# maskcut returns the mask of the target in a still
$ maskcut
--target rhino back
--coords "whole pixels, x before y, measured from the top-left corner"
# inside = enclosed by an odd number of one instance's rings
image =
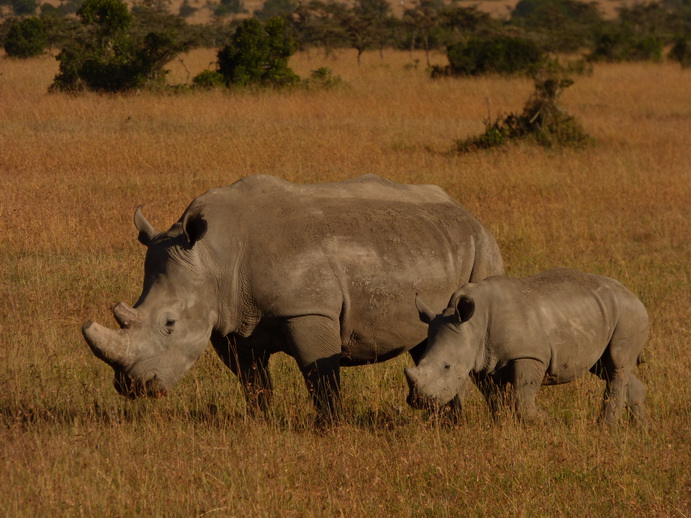
[[[607,277],[594,275],[568,269],[554,269],[526,279],[512,279],[500,278],[490,287],[492,305],[490,334],[492,344],[499,366],[517,358],[535,358],[548,366],[547,371],[548,381],[554,383],[567,382],[581,375],[593,366],[602,355],[622,317],[622,309],[628,314],[630,306],[642,305],[635,296],[618,282]]]
[[[240,270],[253,302],[264,317],[286,317],[319,314],[340,320],[345,362],[359,363],[386,359],[412,347],[425,338],[425,326],[419,322],[414,302],[417,293],[423,293],[432,304],[443,305],[454,288],[470,279],[476,259],[476,244],[491,237],[473,216],[438,187],[400,185],[370,175],[342,183],[300,185],[265,176],[246,178],[228,187],[211,191],[196,200],[187,211],[201,211],[206,216],[217,262],[240,253]]]

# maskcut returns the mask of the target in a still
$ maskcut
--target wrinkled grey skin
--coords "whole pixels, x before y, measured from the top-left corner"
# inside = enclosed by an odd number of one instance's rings
[[[637,297],[615,280],[568,269],[556,269],[520,280],[497,275],[477,283],[468,283],[454,293],[442,314],[436,315],[420,299],[416,301],[420,319],[429,324],[427,348],[417,366],[405,369],[410,389],[408,401],[414,407],[442,405],[463,391],[470,374],[484,395],[492,412],[496,417],[502,387],[508,383],[513,386],[514,402],[518,417],[531,420],[540,417],[534,399],[541,385],[566,383],[590,371],[606,381],[602,418],[607,425],[617,423],[626,403],[636,421],[645,422],[644,386],[632,371],[639,362],[648,334],[648,317],[646,309]]]
[[[242,382],[250,411],[267,408],[272,391],[267,367],[270,355],[281,350],[295,358],[322,416],[334,411],[339,399],[339,366],[381,362],[408,351],[416,359],[424,350],[426,331],[409,302],[417,292],[424,292],[433,303],[441,305],[453,287],[503,272],[503,263],[495,240],[474,217],[438,187],[399,185],[369,174],[343,183],[300,185],[267,176],[247,177],[227,187],[211,190],[194,200],[178,221],[166,232],[156,232],[138,209],[134,217],[140,241],[147,246],[143,292],[134,307],[118,302],[113,311],[121,329],[115,330],[88,321],[82,331],[94,354],[114,368],[116,390],[131,397],[163,395],[180,380],[203,351],[209,339],[221,358]]]

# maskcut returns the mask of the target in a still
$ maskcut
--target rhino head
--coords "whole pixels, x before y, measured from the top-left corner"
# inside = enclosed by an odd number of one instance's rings
[[[458,394],[463,394],[465,385],[469,379],[469,374],[475,365],[477,353],[475,334],[468,322],[475,312],[475,303],[470,297],[454,295],[446,309],[438,315],[428,308],[422,300],[417,298],[416,303],[421,321],[428,325],[427,347],[417,366],[406,368],[405,373],[409,387],[408,404],[415,408],[439,407],[449,402]]]
[[[114,385],[120,394],[133,398],[142,396],[157,397],[166,394],[183,376],[202,353],[209,339],[217,314],[213,305],[213,284],[205,273],[209,270],[202,268],[204,252],[203,239],[208,226],[201,214],[194,215],[186,213],[169,231],[161,233],[156,231],[138,208],[135,214],[135,225],[139,232],[139,239],[147,248],[143,291],[134,308],[121,301],[112,308],[120,329],[112,329],[91,321],[84,323],[82,330],[85,339],[94,354],[115,370]]]

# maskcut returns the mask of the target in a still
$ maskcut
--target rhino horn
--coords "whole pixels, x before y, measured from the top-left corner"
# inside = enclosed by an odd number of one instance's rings
[[[409,384],[412,387],[416,385],[419,379],[419,373],[417,367],[409,367],[404,369],[405,374]]]
[[[123,331],[117,331],[103,326],[93,321],[89,321],[84,324],[82,328],[82,333],[87,343],[94,354],[100,359],[108,364],[112,367],[123,367],[129,364],[131,360],[131,354],[129,350],[129,336]]]
[[[420,320],[428,325],[436,316],[436,315],[422,300],[418,295],[416,298],[416,306],[418,310]]]
[[[139,322],[140,318],[139,312],[134,308],[123,302],[118,302],[113,308],[114,317],[122,328],[126,329]]]
[[[158,233],[152,225],[148,221],[143,214],[141,210],[143,206],[139,206],[136,210],[134,216],[134,220],[135,226],[139,232],[138,238],[141,243],[148,247],[155,238]]]

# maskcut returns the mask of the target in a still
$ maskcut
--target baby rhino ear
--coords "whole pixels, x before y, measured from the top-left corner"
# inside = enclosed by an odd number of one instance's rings
[[[201,214],[197,214],[193,215],[187,215],[183,221],[182,225],[183,231],[187,239],[190,248],[194,246],[197,242],[203,238],[207,231],[208,226],[207,222]]]
[[[459,298],[457,303],[455,315],[458,324],[468,321],[473,315],[475,308],[475,304],[472,298],[464,295]]]

